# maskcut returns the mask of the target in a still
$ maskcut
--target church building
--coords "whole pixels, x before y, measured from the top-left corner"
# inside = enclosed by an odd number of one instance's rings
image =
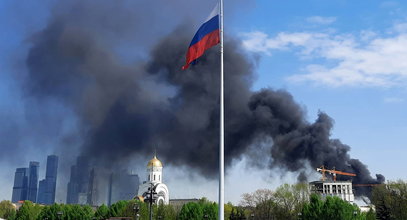
[[[162,163],[154,154],[154,157],[148,162],[147,166],[147,170],[146,181],[143,181],[143,182],[139,187],[138,195],[144,197],[144,198],[148,195],[149,191],[148,189],[151,187],[155,188],[154,189],[157,194],[157,198],[155,201],[156,204],[169,204],[169,191],[167,186],[162,182],[163,180],[163,174],[162,176],[163,167]]]

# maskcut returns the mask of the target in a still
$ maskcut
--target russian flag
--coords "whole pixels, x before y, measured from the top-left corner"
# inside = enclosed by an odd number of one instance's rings
[[[188,68],[190,64],[194,62],[198,58],[203,55],[206,50],[220,43],[219,7],[218,4],[208,18],[205,23],[202,24],[196,33],[191,42],[188,49],[186,56],[186,64],[181,68],[184,70]]]

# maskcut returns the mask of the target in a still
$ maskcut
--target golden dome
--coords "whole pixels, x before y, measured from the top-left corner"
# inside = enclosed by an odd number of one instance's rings
[[[152,159],[148,162],[147,167],[163,167],[163,166],[160,160],[159,161],[155,155],[153,158],[154,159]]]

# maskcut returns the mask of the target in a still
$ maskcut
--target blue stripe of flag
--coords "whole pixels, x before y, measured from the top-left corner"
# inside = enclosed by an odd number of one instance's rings
[[[215,16],[203,24],[202,25],[198,30],[192,40],[190,44],[190,46],[191,46],[200,41],[203,37],[212,32],[218,29],[219,29],[219,15],[217,15]]]

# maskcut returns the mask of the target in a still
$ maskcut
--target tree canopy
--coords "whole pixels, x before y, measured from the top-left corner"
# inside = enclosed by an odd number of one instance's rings
[[[359,208],[355,205],[353,205],[335,196],[326,196],[325,200],[321,200],[320,195],[312,194],[310,198],[310,203],[305,203],[301,213],[299,216],[304,220],[313,220],[317,219],[328,220],[362,220],[366,219],[365,215],[361,213]]]
[[[377,218],[380,219],[396,220],[403,219],[407,219],[407,183],[400,180],[395,182],[389,182],[388,184],[375,187],[372,192],[372,202],[376,208]]]
[[[15,220],[36,220],[39,215],[41,211],[42,207],[36,204],[34,204],[30,201],[24,201],[24,202],[16,214]]]
[[[8,219],[10,218],[14,218],[16,214],[15,208],[11,201],[5,200],[0,202],[0,218]]]

